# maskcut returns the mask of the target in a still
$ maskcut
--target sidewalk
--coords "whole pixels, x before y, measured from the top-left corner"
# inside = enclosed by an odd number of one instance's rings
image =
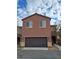
[[[60,46],[56,44],[53,45],[61,51],[61,46]]]

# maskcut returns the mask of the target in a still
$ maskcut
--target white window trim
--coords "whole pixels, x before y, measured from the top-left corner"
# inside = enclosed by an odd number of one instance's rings
[[[32,23],[32,26],[30,27],[25,26],[28,28],[33,28],[33,22],[31,21],[27,21]],[[27,22],[26,21],[26,23],[27,23]]]
[[[46,28],[46,20],[41,20],[39,23],[40,28]],[[40,22],[42,21],[45,21],[45,26],[43,27],[40,26]]]

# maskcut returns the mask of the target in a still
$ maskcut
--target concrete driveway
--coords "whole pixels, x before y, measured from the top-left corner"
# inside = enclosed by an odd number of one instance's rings
[[[61,51],[60,50],[56,48],[51,48],[53,49],[45,50],[26,50],[18,49],[17,52],[17,59],[61,59]]]

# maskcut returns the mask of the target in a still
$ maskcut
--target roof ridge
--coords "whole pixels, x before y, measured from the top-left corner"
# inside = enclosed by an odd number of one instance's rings
[[[23,20],[28,18],[34,15],[37,15],[45,17],[51,19],[50,17],[46,16],[36,13],[35,13],[31,15],[22,19]]]

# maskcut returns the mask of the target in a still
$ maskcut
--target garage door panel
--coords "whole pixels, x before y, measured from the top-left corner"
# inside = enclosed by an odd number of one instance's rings
[[[47,47],[47,38],[45,37],[40,37],[42,38],[38,37],[27,37],[25,41],[26,42],[25,45],[27,47]]]

